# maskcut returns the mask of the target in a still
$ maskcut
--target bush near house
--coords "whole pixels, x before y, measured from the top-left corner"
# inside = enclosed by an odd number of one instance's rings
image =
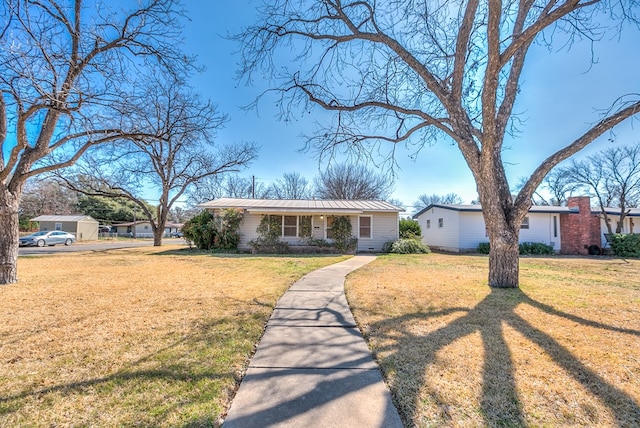
[[[334,219],[332,227],[334,245],[339,252],[346,253],[354,252],[357,247],[358,239],[352,235],[352,227],[351,222],[348,216],[339,216]]]
[[[613,251],[614,255],[621,257],[640,257],[640,234],[614,234],[609,239],[611,248]]]
[[[410,219],[401,219],[399,222],[399,235],[401,239],[421,238],[421,228],[418,221]]]
[[[259,237],[249,241],[248,245],[252,247],[254,253],[271,254],[284,254],[289,252],[289,244],[279,239],[281,232],[281,228],[279,216],[263,215],[259,225],[256,229]]]
[[[519,255],[554,255],[555,253],[554,247],[543,243],[529,242],[524,242],[519,244]],[[489,254],[490,250],[490,244],[487,242],[478,243],[477,252],[481,254]]]
[[[417,239],[411,238],[409,239],[400,239],[394,242],[391,246],[389,252],[399,254],[427,254],[431,252],[428,246],[427,246]]]
[[[215,214],[205,211],[186,222],[182,230],[184,236],[188,241],[193,243],[198,249],[207,250],[216,250],[233,251],[237,250],[240,239],[238,231],[242,215],[239,211],[231,209],[225,209]]]

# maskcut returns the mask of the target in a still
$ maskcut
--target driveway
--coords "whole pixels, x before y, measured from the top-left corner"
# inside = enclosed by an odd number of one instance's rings
[[[149,239],[138,239],[140,240],[122,241],[106,241],[102,242],[98,241],[89,243],[77,243],[70,246],[61,245],[41,247],[19,247],[19,256],[28,255],[44,255],[65,253],[87,251],[103,251],[116,249],[149,246],[153,246],[153,240]],[[163,244],[185,244],[184,239],[178,238],[168,238],[163,240]]]

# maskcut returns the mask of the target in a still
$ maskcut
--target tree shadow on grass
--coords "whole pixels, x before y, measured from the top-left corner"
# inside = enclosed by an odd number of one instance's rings
[[[396,370],[396,378],[412,379],[420,381],[402,383],[403,387],[391,387],[395,402],[406,426],[413,426],[421,388],[431,382],[425,376],[426,369],[437,362],[437,353],[449,345],[467,336],[479,333],[483,348],[482,387],[480,403],[482,417],[486,426],[527,426],[521,400],[517,392],[514,363],[505,335],[505,326],[508,326],[541,348],[560,368],[609,409],[617,426],[633,426],[640,423],[640,405],[628,394],[609,382],[575,356],[571,352],[543,330],[534,326],[514,311],[519,305],[529,305],[550,315],[575,322],[580,325],[622,333],[638,337],[640,330],[620,328],[568,314],[532,299],[519,289],[493,289],[490,294],[473,308],[455,308],[433,313],[414,313],[372,324],[369,328],[382,343],[392,343],[377,349],[382,367],[389,366]],[[412,333],[411,326],[417,321],[441,317],[460,312],[461,316],[436,330],[424,335]],[[446,407],[446,400],[435,392],[430,392],[434,401]],[[422,350],[417,358],[415,348]],[[401,394],[406,400],[400,400],[397,394]],[[402,403],[413,403],[403,408]]]
[[[231,368],[226,355],[219,356],[225,361],[216,365],[212,360],[219,357],[209,351],[223,345],[218,342],[219,331],[237,327],[235,319],[217,319],[200,325],[190,334],[177,339],[163,347],[140,357],[103,376],[86,376],[73,382],[58,382],[48,386],[40,386],[36,383],[20,392],[11,394],[0,391],[0,426],[5,421],[18,418],[35,402],[39,402],[41,407],[37,424],[48,423],[55,426],[57,421],[47,420],[47,406],[60,400],[75,400],[91,397],[91,405],[85,410],[78,409],[71,417],[80,421],[90,418],[91,412],[112,413],[104,415],[109,422],[121,425],[138,424],[148,426],[166,425],[168,421],[180,420],[187,426],[216,426],[225,409],[212,410],[217,404],[225,404],[226,398],[240,381],[240,374]],[[79,361],[71,363],[71,370],[83,369]],[[122,413],[136,419],[117,420]],[[49,376],[44,372],[38,376]],[[100,421],[93,422],[100,426]]]

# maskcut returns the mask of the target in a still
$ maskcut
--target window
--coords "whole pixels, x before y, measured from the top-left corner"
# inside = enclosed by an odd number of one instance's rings
[[[371,233],[372,217],[370,216],[362,216],[360,217],[359,218],[359,237],[362,238],[370,238],[372,237]]]
[[[62,230],[62,223],[55,223],[55,230],[59,231]]]
[[[553,216],[553,236],[556,237],[558,236],[558,231],[557,216]]]
[[[522,222],[520,226],[520,229],[529,229],[529,217],[525,217]]]
[[[298,236],[302,238],[307,237],[311,237],[312,235],[312,216],[299,216],[299,221]]]
[[[444,219],[443,218],[439,218],[438,221],[438,226],[439,228],[443,228],[444,223]]]
[[[327,216],[326,219],[326,233],[327,239],[333,239],[333,233],[332,228],[335,217],[333,216]]]
[[[283,236],[286,237],[296,237],[297,235],[297,216],[284,216],[283,229]]]
[[[426,221],[426,227],[428,230],[431,226],[431,221],[432,220],[428,219]]]

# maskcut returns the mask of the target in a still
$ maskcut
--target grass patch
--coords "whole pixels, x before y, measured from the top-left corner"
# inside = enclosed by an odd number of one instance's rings
[[[640,420],[640,261],[603,258],[527,257],[521,259],[521,289],[492,290],[487,287],[488,260],[485,256],[432,254],[406,256],[386,255],[350,275],[346,283],[347,296],[355,316],[380,365],[405,425],[411,427],[452,426],[638,426]]]
[[[48,257],[20,257],[19,262],[19,284],[0,287],[0,299],[3,308],[0,312],[0,426],[218,426],[276,301],[293,282],[309,271],[342,260],[347,257],[280,257],[226,256],[180,250],[171,246],[55,255]]]

